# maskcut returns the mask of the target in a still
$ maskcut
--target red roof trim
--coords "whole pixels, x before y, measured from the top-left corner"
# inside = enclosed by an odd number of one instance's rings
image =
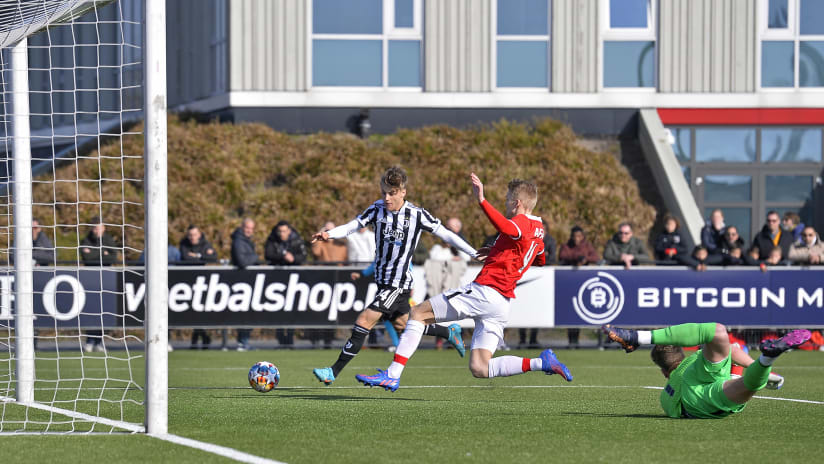
[[[678,109],[661,108],[657,110],[664,125],[824,125],[824,108],[784,108],[740,109],[729,108],[719,109],[700,109],[696,108]]]

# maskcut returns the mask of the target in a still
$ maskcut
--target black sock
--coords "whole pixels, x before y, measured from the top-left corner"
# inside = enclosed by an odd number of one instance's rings
[[[430,324],[424,327],[424,335],[428,335],[446,339],[450,338],[449,337],[449,331],[448,327],[436,324]]]
[[[360,350],[366,338],[370,331],[367,329],[356,324],[353,329],[351,336],[342,349],[338,359],[331,368],[335,377],[337,377],[340,371],[347,365],[349,361],[355,357]]]

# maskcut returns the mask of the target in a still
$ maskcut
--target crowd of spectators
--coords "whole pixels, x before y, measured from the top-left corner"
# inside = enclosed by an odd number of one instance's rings
[[[723,210],[713,210],[700,233],[701,243],[688,250],[678,218],[669,214],[663,217],[661,232],[655,237],[652,256],[648,253],[646,244],[635,235],[631,222],[621,222],[600,256],[581,226],[572,226],[568,239],[558,249],[555,241],[548,232],[544,239],[548,265],[558,264],[570,266],[603,265],[619,265],[628,269],[640,265],[684,265],[703,272],[708,266],[759,266],[763,271],[772,266],[795,264],[816,265],[824,263],[824,246],[814,228],[804,224],[796,213],[788,212],[781,217],[775,210],[768,212],[765,224],[748,245],[736,226],[725,224]],[[364,228],[344,239],[313,243],[307,251],[307,243],[288,221],[282,220],[275,224],[263,246],[263,261],[259,256],[253,239],[256,223],[252,218],[245,218],[231,236],[231,264],[241,269],[254,265],[300,266],[308,263],[310,251],[313,264],[341,265],[346,264],[368,265],[375,260],[375,243],[373,232]],[[413,295],[418,301],[459,285],[471,258],[446,244],[436,244],[428,250],[417,250],[413,263],[424,266],[427,295]],[[118,252],[121,248],[98,216],[90,220],[90,229],[80,244],[79,255],[85,265],[108,266],[119,262]],[[197,225],[190,225],[178,246],[169,245],[169,260],[171,264],[200,265],[221,262],[215,249]],[[56,262],[55,248],[47,234],[42,231],[38,219],[33,219],[32,224],[34,265],[50,265]],[[315,344],[321,341],[328,347],[332,345],[334,330],[306,330],[303,335]],[[519,347],[537,347],[537,329],[519,329]],[[191,338],[191,348],[210,346],[211,338],[206,330],[194,329]],[[295,329],[284,328],[275,330],[279,344],[288,347],[294,344]],[[100,350],[101,335],[100,331],[87,331],[86,351]],[[239,350],[249,349],[250,328],[237,329],[237,346]],[[463,238],[461,220],[453,217],[444,222],[444,226]],[[569,345],[577,345],[578,331],[573,329],[569,331]],[[485,240],[484,246],[491,246],[496,239],[495,234]],[[328,221],[322,226],[325,231],[336,226]],[[227,334],[224,329],[222,347],[227,345]],[[544,227],[548,231],[550,226],[544,220]]]

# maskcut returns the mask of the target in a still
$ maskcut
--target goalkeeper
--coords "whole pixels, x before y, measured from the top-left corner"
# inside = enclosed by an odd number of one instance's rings
[[[741,411],[754,394],[767,386],[773,361],[783,353],[802,344],[810,338],[810,332],[806,330],[793,330],[778,340],[766,340],[760,345],[761,356],[754,362],[741,349],[732,349],[725,326],[717,323],[688,323],[650,331],[624,329],[606,325],[601,328],[611,340],[621,344],[628,354],[643,344],[654,344],[651,354],[653,362],[658,365],[668,381],[660,397],[661,406],[670,418],[722,418]],[[747,366],[742,377],[731,379],[730,370],[732,361]],[[681,347],[703,345],[702,349],[687,357]]]

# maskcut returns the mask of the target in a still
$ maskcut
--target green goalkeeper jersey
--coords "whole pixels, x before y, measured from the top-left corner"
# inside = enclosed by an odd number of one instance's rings
[[[683,375],[687,368],[695,362],[700,351],[697,352],[683,360],[675,370],[671,372],[667,383],[661,394],[660,399],[661,405],[667,415],[673,418],[680,418],[682,414],[681,400],[683,384]]]

